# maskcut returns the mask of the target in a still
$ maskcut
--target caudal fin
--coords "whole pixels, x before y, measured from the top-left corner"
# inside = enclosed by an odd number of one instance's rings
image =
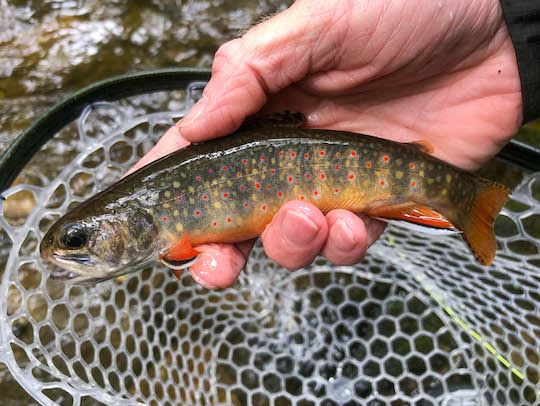
[[[488,180],[479,178],[476,197],[471,210],[466,215],[462,226],[463,238],[471,250],[475,258],[480,264],[488,266],[492,263],[497,248],[497,244],[494,232],[494,225],[495,219],[503,206],[509,199],[510,190],[504,186]]]

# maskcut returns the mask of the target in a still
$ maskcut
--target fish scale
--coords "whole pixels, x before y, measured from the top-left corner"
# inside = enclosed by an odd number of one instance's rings
[[[134,251],[132,240],[137,241],[140,228],[135,227],[133,217],[138,216],[142,222],[154,224],[145,234],[146,240],[152,234],[155,241],[137,247],[136,263],[142,265],[156,259],[172,264],[182,264],[199,253],[193,246],[213,242],[235,243],[259,236],[285,201],[298,200],[311,203],[325,213],[340,208],[385,219],[416,223],[435,228],[459,230],[480,264],[490,264],[497,249],[492,227],[495,217],[508,198],[509,189],[450,165],[427,154],[429,147],[423,142],[405,144],[349,132],[299,128],[302,119],[298,115],[250,120],[231,136],[189,146],[157,160],[126,177],[65,215],[48,232],[41,249],[44,256],[68,266],[74,250],[62,245],[62,236],[73,232],[69,227],[88,234],[86,246],[76,248],[95,263],[104,262],[87,253],[93,249],[110,250],[112,246],[126,246],[131,256]],[[123,273],[130,263],[110,264],[112,274]],[[108,230],[115,227],[119,230],[114,235],[100,236],[100,228]],[[70,267],[80,271],[83,267],[80,260]],[[123,215],[131,222],[117,220],[128,209],[130,215]],[[125,258],[126,252],[108,255]],[[115,239],[125,239],[124,244],[114,244]]]

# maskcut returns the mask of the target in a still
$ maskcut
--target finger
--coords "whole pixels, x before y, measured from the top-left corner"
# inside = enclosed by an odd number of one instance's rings
[[[335,17],[331,10],[324,10],[317,14],[316,18],[311,18],[313,10],[309,2],[298,2],[283,12],[248,31],[243,37],[229,42],[220,47],[215,56],[211,79],[203,92],[204,96],[178,125],[184,137],[193,142],[202,141],[231,133],[239,127],[246,117],[255,113],[264,105],[269,94],[274,94],[302,78],[312,70],[327,69],[337,51],[331,41],[326,41],[320,46],[315,46],[321,39],[319,33],[325,32],[325,39],[329,31],[328,21]]]
[[[196,249],[203,252],[194,264],[189,269],[189,271],[195,281],[204,287],[211,289],[223,288],[230,287],[236,280],[241,271],[244,267],[255,240],[234,244],[206,244],[197,246]]]
[[[365,257],[367,250],[376,240],[380,235],[384,229],[384,223],[375,220],[367,216],[360,217],[346,210],[338,209],[328,213],[326,217],[329,229],[327,240],[321,250],[322,254],[331,262],[337,265],[352,265],[358,263]]]
[[[325,217],[314,205],[298,201],[285,203],[276,214],[271,222],[265,229],[261,236],[265,250],[269,258],[288,269],[293,270],[307,266],[312,263],[323,245],[328,233],[328,226]]]
[[[172,152],[185,147],[191,143],[186,140],[180,135],[178,127],[173,126],[164,134],[155,146],[132,167],[124,176],[125,176],[158,159]]]

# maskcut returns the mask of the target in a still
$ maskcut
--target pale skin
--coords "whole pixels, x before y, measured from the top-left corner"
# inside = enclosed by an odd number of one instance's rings
[[[300,0],[287,10],[253,28],[242,37],[225,44],[216,53],[212,68],[212,78],[205,89],[203,97],[182,120],[170,129],[134,169],[189,144],[226,135],[237,129],[245,118],[260,111],[299,111],[308,116],[308,127],[352,131],[404,142],[426,140],[434,147],[434,156],[468,170],[477,168],[500,150],[516,132],[522,121],[521,90],[513,46],[505,24],[499,0],[448,0],[429,2],[406,0],[367,0],[361,1],[329,0]],[[384,230],[383,224],[366,216],[359,216],[344,210],[335,210],[325,215],[312,205],[297,201],[283,205],[261,236],[267,256],[288,269],[296,269],[309,265],[320,251],[333,264],[349,265],[359,262]],[[190,271],[196,281],[209,288],[227,287],[233,284],[247,260],[253,241],[236,244],[209,244],[196,248],[204,252]]]

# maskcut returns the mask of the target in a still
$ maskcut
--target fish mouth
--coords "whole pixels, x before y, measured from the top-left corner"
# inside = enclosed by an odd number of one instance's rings
[[[67,255],[53,254],[53,258],[60,263],[65,264],[69,264],[75,262],[75,263],[88,266],[95,265],[95,262],[90,256],[81,254],[69,254]]]
[[[50,279],[55,280],[71,280],[76,278],[80,276],[80,274],[79,273],[63,269],[55,269],[51,271],[49,275]]]

